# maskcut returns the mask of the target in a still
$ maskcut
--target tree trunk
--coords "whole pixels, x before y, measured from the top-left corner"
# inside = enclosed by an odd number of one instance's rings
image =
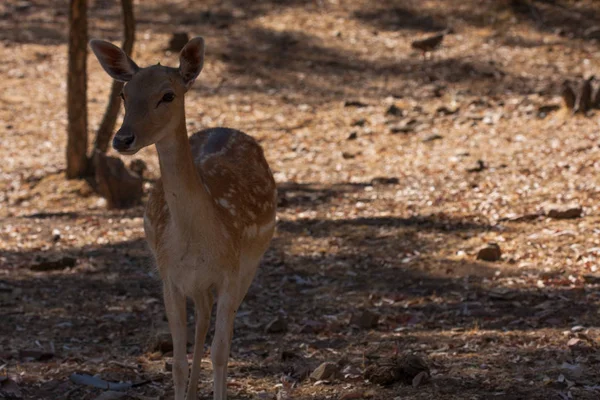
[[[96,136],[94,147],[94,154],[96,149],[103,153],[107,152],[109,144],[120,108],[121,102],[120,93],[123,87],[123,82],[114,81],[111,90],[107,107]],[[122,48],[126,54],[130,56],[132,51],[135,35],[135,25],[132,0],[121,0],[124,29],[124,35],[122,44]]]
[[[69,18],[69,37],[67,89],[68,129],[68,135],[66,155],[67,162],[66,175],[68,179],[81,178],[86,175],[88,165],[87,160],[87,99],[86,95],[87,83],[86,65],[87,61],[87,0],[71,0]]]

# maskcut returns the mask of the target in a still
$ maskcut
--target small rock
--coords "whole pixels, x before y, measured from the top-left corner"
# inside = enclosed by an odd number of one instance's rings
[[[487,167],[483,160],[477,160],[477,161],[476,165],[467,169],[467,172],[472,173],[480,172],[484,171]]]
[[[589,284],[600,284],[600,275],[588,274],[587,274],[583,276],[584,281]]]
[[[584,35],[587,39],[600,39],[600,27],[598,26],[594,26],[585,30]]]
[[[442,136],[438,134],[433,134],[426,137],[422,140],[423,143],[432,142],[434,141],[443,139],[443,136]]]
[[[52,240],[53,242],[57,242],[59,241],[61,237],[61,233],[60,230],[56,229],[53,229],[52,234]]]
[[[176,32],[172,34],[172,35],[169,42],[168,49],[174,52],[178,52],[182,50],[184,46],[188,43],[189,39],[189,36],[187,32]]]
[[[390,131],[392,134],[399,133],[409,133],[414,132],[419,122],[415,119],[409,119],[401,122],[399,124],[390,126]]]
[[[45,361],[50,359],[54,357],[54,353],[46,351],[35,349],[23,349],[19,351],[19,358],[22,360],[26,360]]]
[[[414,377],[412,381],[412,385],[413,387],[417,387],[423,382],[427,380],[429,376],[428,372],[424,371],[421,371]]]
[[[575,325],[577,326],[573,326],[571,329],[572,332],[580,332],[584,330],[585,329],[584,326],[580,325]]]
[[[369,105],[359,100],[347,100],[345,101],[344,102],[344,107],[354,107],[361,108],[366,107]]]
[[[324,330],[325,329],[325,325],[324,323],[319,321],[308,320],[304,322],[304,323],[300,329],[300,333],[307,333],[311,334],[318,333]]]
[[[295,352],[290,350],[283,350],[281,354],[281,361],[286,361],[296,359],[303,359],[303,357]]]
[[[325,362],[320,365],[311,373],[310,378],[316,381],[329,380],[334,380],[338,376],[339,372],[339,368],[337,364],[333,362]]]
[[[567,346],[570,348],[576,347],[582,344],[583,342],[581,339],[577,338],[572,338],[567,342]]]
[[[572,338],[566,343],[570,351],[575,354],[585,354],[594,353],[597,351],[595,347],[589,343],[590,341],[589,339],[585,340],[578,338]],[[580,332],[578,335],[582,335]]]
[[[353,314],[350,320],[350,324],[358,327],[362,329],[369,329],[373,328],[377,326],[380,318],[379,314],[374,313],[368,310],[363,310],[361,313]]]
[[[173,351],[173,346],[172,337],[169,332],[157,332],[152,340],[151,351],[160,352],[164,354]]]
[[[403,110],[395,105],[391,104],[393,105],[389,106],[385,113],[386,116],[399,116],[397,117],[403,116],[404,112]]]
[[[539,107],[537,111],[537,115],[538,117],[543,119],[544,118],[549,114],[562,108],[558,105],[552,104],[549,105],[543,105]]]
[[[277,333],[283,333],[287,332],[288,328],[288,324],[286,320],[281,317],[277,317],[267,324],[265,328],[265,332],[268,333],[272,334]]]
[[[28,10],[31,8],[32,4],[31,2],[27,1],[18,1],[15,5],[14,7],[15,11],[19,12],[23,12]]]
[[[552,209],[547,213],[548,217],[555,219],[572,219],[581,218],[583,210],[579,205],[575,207],[568,208],[562,209]]]
[[[459,111],[459,107],[453,107],[455,108],[445,106],[441,106],[436,109],[436,113],[438,113],[444,115],[451,115],[455,114]]]
[[[76,263],[77,259],[73,257],[67,256],[63,256],[63,257],[51,259],[47,259],[42,257],[38,259],[36,263],[30,266],[31,271],[45,271],[60,270],[74,267]]]
[[[395,177],[376,177],[371,180],[370,184],[373,185],[394,185],[399,184],[399,179]]]
[[[348,140],[353,140],[357,139],[358,135],[356,131],[351,132],[348,136],[347,139]]]
[[[491,299],[508,301],[513,300],[517,297],[518,293],[514,290],[508,288],[502,287],[498,287],[490,290],[489,295]]]
[[[496,243],[490,243],[479,250],[477,256],[478,260],[488,261],[492,262],[500,260],[502,254],[499,245]]]
[[[428,378],[430,374],[430,370],[425,360],[415,355],[408,355],[403,357],[395,356],[390,359],[379,360],[378,362],[370,366],[365,370],[364,377],[373,383],[385,386],[393,384],[397,382],[402,382],[406,384],[421,384],[424,380]],[[425,375],[418,377],[421,372],[425,372]]]

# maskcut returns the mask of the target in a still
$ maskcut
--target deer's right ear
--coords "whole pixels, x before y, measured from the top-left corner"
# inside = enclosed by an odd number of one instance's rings
[[[131,80],[133,76],[140,68],[118,47],[106,41],[94,39],[90,41],[89,45],[103,68],[112,78],[118,81],[125,82]]]

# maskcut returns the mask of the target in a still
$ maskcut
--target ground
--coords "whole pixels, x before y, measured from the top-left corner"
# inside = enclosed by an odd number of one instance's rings
[[[564,79],[578,80],[598,72],[600,4],[594,1],[425,0],[421,1],[314,0],[246,1],[147,0],[135,2],[137,34],[133,58],[140,64],[177,65],[177,54],[165,50],[172,32],[183,31],[206,38],[207,56],[204,71],[187,98],[188,131],[213,126],[228,126],[246,131],[261,142],[279,185],[278,231],[237,318],[229,372],[229,394],[235,399],[461,399],[600,399],[600,278],[596,275],[600,253],[600,181],[598,112],[573,117],[561,104],[560,86]],[[170,353],[157,351],[153,343],[166,326],[159,282],[143,238],[143,207],[111,212],[85,181],[65,181],[67,20],[67,1],[34,0],[0,4],[1,175],[0,190],[0,397],[32,399],[99,399],[103,390],[73,383],[69,378],[74,373],[95,375],[107,381],[140,383],[120,398],[148,399],[171,398]],[[416,355],[429,364],[431,378],[414,385],[399,382],[383,387],[364,378],[365,369],[395,355]],[[120,9],[117,0],[90,0],[90,36],[120,42]],[[101,119],[111,81],[90,54],[88,98],[90,141]],[[410,42],[451,27],[439,50],[424,55],[410,48]],[[325,360],[339,364],[340,374],[334,379],[316,382],[305,376]],[[37,272],[41,259],[73,256],[73,267]],[[201,399],[212,398],[209,347],[199,386]],[[149,165],[146,193],[159,172],[154,148],[138,153]],[[477,259],[478,249],[496,241],[503,255],[496,263]],[[569,220],[548,217],[549,210],[582,207],[582,215]],[[365,310],[379,315],[378,322],[359,327],[349,321]],[[267,334],[266,326],[277,317],[288,322],[287,331]]]

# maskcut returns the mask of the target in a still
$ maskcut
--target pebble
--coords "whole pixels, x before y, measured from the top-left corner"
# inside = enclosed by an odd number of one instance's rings
[[[335,379],[339,372],[339,368],[337,364],[333,362],[324,362],[320,365],[311,373],[310,378],[316,381],[328,380]]]
[[[492,242],[487,245],[479,250],[477,254],[477,259],[479,260],[488,261],[492,262],[500,260],[502,253],[500,248],[498,244]]]

